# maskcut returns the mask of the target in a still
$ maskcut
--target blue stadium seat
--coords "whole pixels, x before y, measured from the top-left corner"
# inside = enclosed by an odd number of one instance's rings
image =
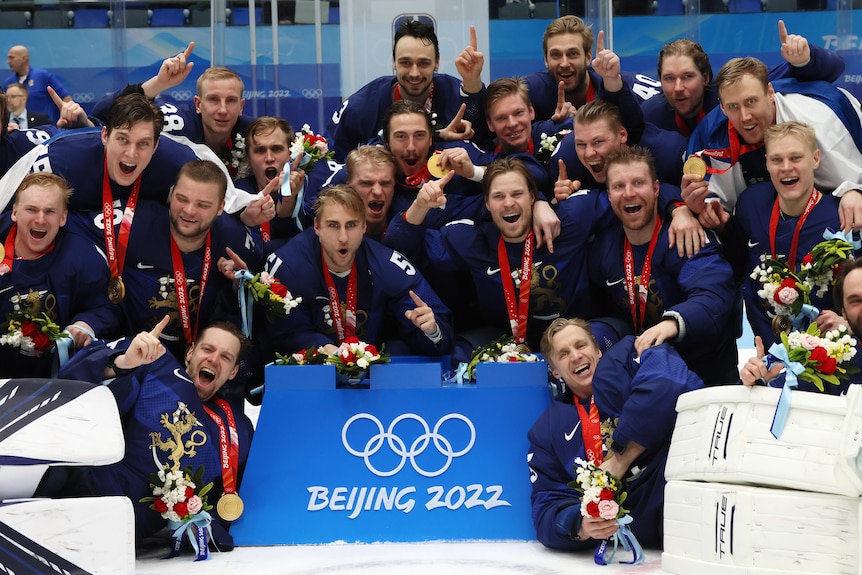
[[[654,15],[682,15],[685,11],[683,0],[655,0],[654,5]]]
[[[761,0],[729,0],[728,5],[728,11],[731,13],[746,13],[763,12],[763,5],[761,4]]]
[[[150,25],[154,27],[181,27],[185,25],[187,21],[187,10],[182,8],[153,8]]]
[[[109,22],[108,13],[106,9],[97,9],[87,8],[85,9],[79,9],[75,10],[73,24],[74,28],[104,28],[108,26]]]

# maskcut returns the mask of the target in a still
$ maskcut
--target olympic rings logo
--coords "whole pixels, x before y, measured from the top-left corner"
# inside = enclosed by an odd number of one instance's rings
[[[363,459],[368,470],[379,477],[389,477],[398,473],[408,460],[416,472],[425,477],[436,477],[445,472],[450,466],[454,458],[460,457],[468,453],[475,443],[476,433],[474,425],[466,416],[456,413],[451,413],[440,418],[432,430],[423,418],[413,413],[402,414],[393,420],[386,430],[379,418],[367,413],[359,413],[348,419],[342,429],[342,442],[345,448],[350,454]],[[453,450],[452,443],[439,432],[443,424],[453,419],[463,422],[469,431],[469,440],[466,446],[457,451]],[[354,449],[349,443],[347,436],[349,427],[358,420],[370,420],[377,428],[377,433],[370,437],[361,450]],[[402,459],[391,471],[381,471],[375,468],[371,461],[371,457],[378,453],[385,444],[389,446],[393,453]],[[417,463],[416,458],[427,450],[432,441],[436,450],[446,458],[445,463],[435,471],[427,471]],[[424,432],[414,439],[408,448],[406,442],[393,431],[401,421],[412,420],[418,422]]]
[[[304,98],[309,99],[313,99],[320,98],[323,94],[323,90],[319,88],[317,89],[303,89],[301,92]]]
[[[82,102],[87,103],[95,101],[95,94],[92,92],[85,92],[83,93],[73,93],[72,97],[75,102]]]
[[[188,101],[193,99],[193,93],[189,90],[177,90],[171,92],[171,96],[174,100],[179,101]]]

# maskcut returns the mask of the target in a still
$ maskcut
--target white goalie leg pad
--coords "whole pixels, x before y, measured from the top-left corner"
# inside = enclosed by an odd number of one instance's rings
[[[753,484],[853,496],[862,495],[862,473],[857,459],[862,445],[862,388],[853,384],[845,396],[831,396],[793,390],[787,423],[779,440],[769,433],[781,389],[745,386],[712,387],[683,394],[677,402],[678,415],[667,462],[666,473],[667,480],[690,480]]]

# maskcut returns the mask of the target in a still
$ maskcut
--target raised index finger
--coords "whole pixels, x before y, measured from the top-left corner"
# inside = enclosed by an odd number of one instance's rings
[[[47,89],[48,92],[58,109],[62,109],[64,102],[59,96],[54,89],[50,86],[48,86]]]
[[[166,314],[158,324],[150,331],[150,335],[158,339],[164,328],[166,327],[170,320],[170,315]]]
[[[788,35],[785,24],[783,20],[779,20],[778,23],[780,43],[783,45],[786,41]]]
[[[560,81],[558,85],[558,102],[557,104],[558,108],[563,106],[566,101],[565,86],[565,81]]]
[[[187,61],[195,46],[195,42],[191,41],[186,49],[183,54],[184,57]]]
[[[477,50],[478,46],[477,37],[475,26],[471,25],[470,28],[470,46],[475,50]]]
[[[765,354],[765,351],[761,336],[755,336],[755,342],[756,356],[759,358],[763,358]]]
[[[558,181],[561,180],[565,180],[569,179],[568,177],[566,165],[562,159],[558,159],[559,173],[558,177]]]
[[[597,54],[603,51],[604,49],[604,34],[605,34],[604,30],[600,30],[597,36],[597,43],[596,48]]]
[[[466,104],[462,103],[456,115],[453,119],[453,123],[457,123],[461,121],[462,120],[466,110]]]
[[[427,307],[427,305],[413,290],[409,290],[409,294],[411,298],[418,308],[419,307]]]

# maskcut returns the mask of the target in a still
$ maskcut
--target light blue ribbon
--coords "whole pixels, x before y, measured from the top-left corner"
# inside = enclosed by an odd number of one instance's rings
[[[792,389],[798,386],[797,376],[805,371],[805,367],[801,363],[789,360],[788,352],[784,346],[780,343],[774,343],[769,349],[769,353],[786,367],[785,381],[776,408],[770,431],[775,438],[779,439],[785,426],[790,407],[791,393]],[[762,361],[766,362],[765,356]]]
[[[247,270],[235,270],[235,277],[240,283],[238,291],[240,314],[241,312],[241,328],[243,333],[247,338],[251,338],[252,324],[253,296],[251,296],[250,289],[245,283],[255,277]]]
[[[852,245],[854,249],[858,249],[862,248],[862,239],[854,241],[852,231],[848,235],[844,230],[834,231],[830,228],[827,228],[823,233],[823,238],[826,240],[831,240],[833,239],[842,240]]]
[[[789,318],[792,326],[796,330],[802,331],[807,328],[810,323],[814,321],[820,313],[820,311],[817,307],[810,304],[803,304],[800,309],[800,312]]]
[[[462,384],[468,381],[467,377],[468,363],[460,362],[455,370],[447,374],[443,381],[445,383],[449,383]]]
[[[208,534],[208,540],[212,541],[211,515],[205,511],[200,511],[190,519],[180,523],[173,521],[169,521],[168,527],[173,530],[171,534],[175,544],[169,557],[178,556],[183,534],[187,535],[191,543],[196,555],[195,561],[207,560],[209,558],[207,542],[207,538],[204,533]],[[194,527],[195,537],[188,533],[188,527]]]
[[[645,561],[644,551],[642,547],[631,530],[629,526],[633,519],[630,515],[625,515],[617,520],[618,530],[611,538],[603,540],[597,548],[594,554],[594,560],[597,565],[606,565],[612,562],[617,552],[618,546],[622,545],[624,551],[632,551],[632,561],[620,561],[621,564],[633,565],[639,564]],[[611,540],[613,543],[613,549],[608,557],[606,556]]]
[[[52,377],[57,378],[59,370],[69,359],[71,354],[70,351],[74,345],[74,340],[68,331],[64,331],[67,337],[62,337],[54,341],[57,353],[57,361],[52,363]]]

